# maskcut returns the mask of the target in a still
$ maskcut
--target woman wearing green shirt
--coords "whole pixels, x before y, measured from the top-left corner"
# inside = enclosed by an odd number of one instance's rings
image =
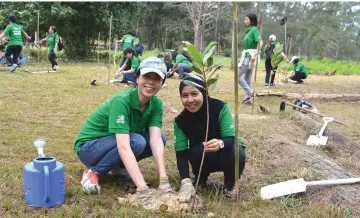
[[[42,39],[41,42],[46,41],[47,41],[48,45],[48,58],[52,65],[52,70],[56,71],[56,70],[58,67],[58,65],[56,61],[58,49],[59,37],[57,33],[57,29],[55,26],[51,26],[49,29],[49,34],[47,37],[47,38]]]
[[[98,107],[86,120],[81,129],[74,144],[74,149],[80,160],[87,168],[84,172],[81,182],[85,191],[89,193],[100,193],[100,188],[98,180],[110,171],[114,169],[122,169],[128,172],[137,189],[137,193],[142,197],[144,201],[150,198],[153,191],[149,189],[140,170],[139,166],[137,162],[147,157],[154,156],[160,178],[159,191],[164,193],[173,191],[167,177],[164,160],[164,151],[165,139],[161,132],[162,124],[163,108],[161,99],[156,96],[166,78],[166,68],[160,59],[151,57],[144,60],[141,64],[137,73],[137,87],[125,90],[118,93]]]
[[[258,57],[257,50],[258,43],[260,43],[259,51],[262,46],[262,41],[260,37],[259,29],[257,27],[257,17],[254,13],[250,13],[245,16],[244,22],[246,27],[246,33],[244,39],[244,49],[239,65],[239,70],[238,81],[241,87],[242,86],[246,93],[243,103],[250,104],[252,103],[252,99],[253,97],[251,79],[252,81],[252,70],[255,64],[255,59]]]
[[[296,84],[301,84],[305,81],[302,80],[305,79],[308,77],[308,73],[306,68],[305,66],[300,60],[297,56],[293,56],[291,61],[294,65],[293,72],[290,73],[289,79],[296,81]]]
[[[231,112],[227,104],[222,101],[208,97],[209,114],[209,121],[208,142],[204,142],[205,139],[207,116],[205,81],[200,77],[191,73],[186,75],[179,85],[180,96],[184,109],[175,119],[173,123],[174,127],[174,145],[176,153],[177,164],[181,179],[181,186],[179,196],[181,202],[189,201],[191,197],[196,193],[190,178],[189,167],[189,162],[196,180],[199,172],[204,146],[206,150],[205,158],[200,177],[200,185],[205,185],[211,172],[224,172],[224,194],[229,197],[234,197],[235,173],[235,151],[234,147],[235,139],[235,131]],[[245,152],[243,146],[240,146],[239,154],[240,156],[239,174],[242,174],[245,164]]]
[[[189,56],[187,53],[186,48],[184,48],[184,50],[183,54],[176,54],[175,57],[175,64],[174,64],[172,72],[175,72],[179,74],[179,79],[182,79],[185,72],[186,73],[190,73],[191,71],[192,63],[190,58],[188,58]],[[173,74],[168,74],[171,76],[174,74],[172,73]]]
[[[30,40],[31,38],[22,28],[21,26],[16,23],[15,24],[16,18],[15,14],[10,14],[8,17],[8,21],[9,23],[5,29],[3,33],[0,34],[0,39],[1,39],[5,40],[6,35],[9,40],[9,44],[5,52],[5,56],[9,63],[11,65],[10,70],[11,73],[16,72],[15,71],[18,66],[18,59],[23,47],[23,38]]]

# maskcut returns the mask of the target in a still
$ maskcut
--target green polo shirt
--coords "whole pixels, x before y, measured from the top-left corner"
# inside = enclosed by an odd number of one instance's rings
[[[294,72],[296,71],[300,71],[305,73],[306,77],[308,77],[308,73],[306,68],[304,64],[300,61],[295,65],[294,66]]]
[[[188,66],[192,67],[192,63],[183,55],[182,54],[178,54],[176,57],[176,61],[175,62],[179,64],[181,64],[179,63],[190,65]]]
[[[78,135],[73,147],[74,151],[78,154],[78,149],[84,142],[116,134],[120,134],[141,133],[148,130],[149,127],[157,127],[162,128],[162,124],[163,108],[161,99],[156,96],[152,96],[144,112],[141,111],[139,106],[138,87],[128,89],[118,93],[101,105],[97,107],[95,111],[89,116],[83,125]]]
[[[126,62],[127,68],[131,68],[135,69],[135,73],[136,72],[140,65],[140,60],[135,56],[131,57],[133,58],[127,60]]]
[[[133,48],[134,38],[132,35],[128,34],[127,34],[123,36],[121,40],[122,40],[123,44],[122,50],[125,51],[125,49],[129,48]]]
[[[137,45],[141,44],[141,40],[137,37],[134,38],[134,43]]]
[[[246,33],[244,39],[244,49],[257,49],[257,45],[260,40],[260,34],[259,29],[255,26],[250,26],[246,31]],[[251,55],[248,53],[246,53],[245,57],[251,58]]]
[[[15,23],[8,24],[4,31],[7,36],[9,40],[9,46],[13,46],[18,45],[23,46],[23,39],[24,31],[21,26]]]
[[[55,48],[57,42],[58,44],[59,42],[59,38],[58,34],[49,34],[47,39],[48,43],[48,47],[50,52],[53,52]]]
[[[225,104],[219,115],[219,117],[220,133],[222,138],[233,136],[235,136],[235,131],[232,116],[232,114],[227,104]],[[188,149],[190,145],[190,141],[189,140],[183,132],[178,126],[175,121],[173,121],[174,131],[174,143],[175,151],[180,151]]]

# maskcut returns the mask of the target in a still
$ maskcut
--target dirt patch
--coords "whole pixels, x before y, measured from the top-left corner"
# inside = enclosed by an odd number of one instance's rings
[[[138,194],[129,194],[124,198],[118,198],[118,202],[121,204],[130,204],[134,206],[141,206],[145,209],[155,212],[168,212],[172,213],[185,212],[189,212],[192,204],[192,200],[188,203],[180,203],[178,195],[175,193],[160,194],[153,188],[151,198],[147,199],[141,199]],[[194,212],[203,212],[204,207],[203,202],[197,194],[194,206]]]

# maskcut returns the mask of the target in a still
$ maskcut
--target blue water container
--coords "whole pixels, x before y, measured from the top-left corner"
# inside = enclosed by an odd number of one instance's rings
[[[65,197],[66,193],[65,188],[66,185],[65,180],[65,174],[64,165],[60,162],[56,161],[56,159],[51,157],[40,157],[35,159],[31,162],[27,163],[24,168],[24,195],[25,201],[29,206],[38,207],[53,207],[57,205],[65,202]]]

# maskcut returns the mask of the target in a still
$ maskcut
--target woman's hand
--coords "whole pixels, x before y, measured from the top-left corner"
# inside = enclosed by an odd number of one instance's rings
[[[204,141],[203,143],[205,147],[205,151],[208,152],[215,152],[219,150],[220,148],[220,141],[217,139],[213,139],[205,143]]]

